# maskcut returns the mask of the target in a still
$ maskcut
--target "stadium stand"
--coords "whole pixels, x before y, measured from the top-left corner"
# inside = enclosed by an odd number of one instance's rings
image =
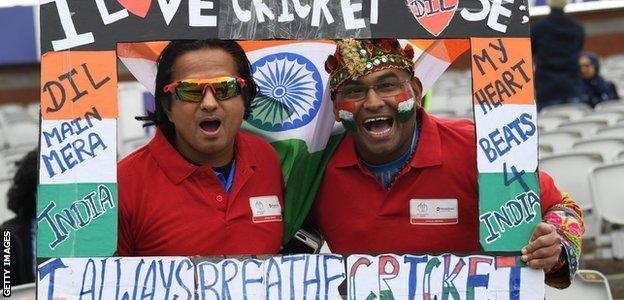
[[[569,104],[564,104],[554,105],[543,108],[540,112],[541,115],[548,116],[567,116],[571,120],[577,120],[583,117],[587,112],[591,111],[591,109],[588,105],[581,103],[573,103]]]
[[[546,171],[556,179],[557,184],[560,189],[574,195],[574,197],[579,203],[583,209],[589,209],[593,207],[589,186],[588,174],[593,167],[600,166],[604,161],[602,157],[599,153],[591,152],[580,153],[574,153],[554,154],[544,158],[538,163],[541,170]],[[569,176],[573,174],[576,176]]]
[[[24,106],[20,105],[9,104],[0,107],[0,130],[4,136],[5,148],[31,148],[37,145],[38,141],[38,124],[34,122],[27,112]]]
[[[539,158],[543,158],[553,154],[554,152],[553,147],[549,145],[544,144],[540,144],[539,146],[538,144],[538,150]]]
[[[12,211],[8,209],[7,204],[7,192],[10,187],[12,182],[11,178],[7,177],[4,177],[0,178],[0,214],[0,223],[4,222],[4,221],[12,218],[16,215]]]
[[[596,133],[598,137],[619,137],[624,138],[624,124],[616,124],[616,125],[605,127],[598,129]]]
[[[608,101],[602,102],[597,104],[595,108],[596,111],[611,111],[624,112],[624,101],[620,100],[618,101]],[[623,96],[624,96],[621,93],[619,94]]]
[[[559,125],[559,129],[569,129],[577,131],[581,133],[582,137],[590,137],[594,135],[599,128],[605,127],[609,124],[605,121],[601,120],[577,120],[575,121],[570,121]]]
[[[624,178],[624,161],[618,163],[610,164],[593,168],[590,174],[590,183],[592,199],[594,200],[595,208],[601,219],[608,222],[604,233],[611,238],[611,253],[615,259],[624,259],[624,229],[621,227],[624,226],[624,196],[624,186],[621,179]],[[598,243],[599,246],[604,243]]]
[[[617,124],[620,120],[624,119],[624,111],[618,111],[605,110],[601,111],[593,111],[589,112],[580,119],[583,121],[590,121],[594,120],[603,121],[607,122],[607,125],[612,125]]]
[[[38,102],[34,102],[27,105],[26,109],[29,115],[35,122],[39,123],[40,117],[40,106]]]
[[[579,140],[575,142],[572,146],[572,151],[588,152],[586,151],[596,152],[600,153],[603,158],[605,162],[609,162],[614,161],[620,151],[624,150],[624,138],[601,138],[591,138]]]
[[[35,299],[36,291],[36,284],[34,283],[29,283],[27,284],[23,284],[18,286],[12,287],[11,295],[12,296],[8,298],[20,300],[23,299]]]
[[[575,141],[581,139],[581,134],[578,130],[564,129],[557,129],[552,131],[540,133],[539,137],[539,144],[549,146],[553,149],[553,153],[562,153],[568,151],[572,146]]]
[[[608,280],[602,273],[592,270],[578,270],[576,274],[575,279],[569,288],[561,290],[546,286],[546,290],[545,299],[550,300],[583,300],[587,299],[604,300],[613,300]]]
[[[572,153],[556,154],[540,158],[539,165],[540,170],[545,171],[555,178],[558,188],[572,195],[579,204],[583,210],[587,230],[584,237],[596,237],[600,232],[600,218],[598,218],[593,209],[593,201],[590,190],[589,173],[592,168],[602,165],[604,161],[601,155],[595,152],[588,152],[584,153]]]
[[[538,115],[537,121],[538,123],[538,128],[542,131],[549,131],[557,129],[562,123],[564,123],[569,122],[569,118],[567,116],[561,115]]]

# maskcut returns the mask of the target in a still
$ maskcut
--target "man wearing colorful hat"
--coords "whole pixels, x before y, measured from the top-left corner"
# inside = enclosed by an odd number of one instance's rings
[[[419,79],[414,77],[413,66],[414,52],[410,45],[403,47],[395,40],[357,40],[349,39],[338,42],[335,54],[328,57],[325,67],[330,74],[330,86],[336,120],[343,124],[347,132],[329,163],[311,216],[323,234],[332,251],[338,253],[365,253],[470,252],[479,251],[478,191],[474,124],[467,120],[443,120],[427,114],[420,106],[422,88]],[[540,182],[542,213],[545,221],[537,226],[529,243],[523,250],[522,258],[531,268],[544,269],[547,273],[547,283],[559,287],[567,287],[577,267],[583,224],[581,211],[575,202],[556,188],[551,177],[540,172]],[[410,212],[420,208],[409,203],[411,199],[434,201],[457,201],[456,209],[448,212],[458,218],[457,224],[441,225],[411,224]]]

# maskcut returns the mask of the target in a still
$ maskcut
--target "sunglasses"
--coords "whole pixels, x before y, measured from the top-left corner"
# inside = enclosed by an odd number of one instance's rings
[[[166,93],[171,93],[174,91],[179,100],[186,102],[197,103],[201,102],[208,88],[209,88],[217,101],[227,100],[228,99],[240,95],[242,90],[247,84],[243,78],[225,76],[206,79],[185,79],[173,82],[165,86],[162,90]]]

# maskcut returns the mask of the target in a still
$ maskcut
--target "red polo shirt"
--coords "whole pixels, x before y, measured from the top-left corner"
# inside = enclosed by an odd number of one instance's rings
[[[352,138],[347,134],[329,163],[312,214],[333,253],[377,253],[460,252],[470,252],[479,251],[478,191],[474,124],[467,120],[441,120],[420,111],[422,122],[420,135],[416,150],[408,165],[400,173],[391,189],[385,190],[372,174],[359,161]],[[410,221],[410,199],[458,199],[458,223],[453,225],[413,225]],[[540,173],[542,212],[561,201],[561,195],[548,175]]]
[[[266,142],[248,133],[240,131],[235,138],[235,156],[236,164],[233,185],[229,196],[209,165],[197,166],[188,162],[171,145],[159,129],[154,137],[148,144],[121,160],[118,165],[119,219],[118,254],[125,256],[150,256],[163,255],[190,256],[197,255],[272,254],[278,252],[282,241],[283,228],[280,209],[277,217],[273,216],[277,202],[283,209],[283,182],[278,158],[272,147]]]

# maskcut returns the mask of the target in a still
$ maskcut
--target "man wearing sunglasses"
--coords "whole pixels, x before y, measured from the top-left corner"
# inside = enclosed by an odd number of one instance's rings
[[[472,252],[479,251],[478,191],[474,124],[467,120],[443,120],[429,115],[420,107],[421,83],[413,74],[414,50],[408,45],[404,48],[395,40],[349,40],[338,41],[336,53],[328,57],[325,67],[330,74],[330,86],[336,119],[344,125],[346,133],[328,165],[311,216],[325,238],[331,250],[337,253],[365,253]],[[583,225],[580,209],[575,202],[556,188],[549,175],[542,173],[540,177],[542,212],[546,221],[536,228],[530,242],[523,250],[522,258],[530,267],[546,270],[549,284],[561,287],[569,285],[570,275],[576,270]],[[446,214],[456,219],[456,223],[442,225],[438,223],[412,222],[411,214],[426,211],[421,204],[439,204],[446,209]]]
[[[277,155],[269,144],[259,138],[240,130],[241,122],[250,112],[250,106],[257,90],[251,74],[250,64],[242,48],[234,41],[205,40],[201,41],[173,41],[163,51],[159,59],[155,86],[156,111],[139,119],[157,125],[155,137],[147,144],[119,162],[118,171],[119,193],[119,229],[118,254],[126,256],[135,255],[145,256],[160,255],[192,256],[197,255],[270,254],[279,252],[282,237],[283,181]]]

